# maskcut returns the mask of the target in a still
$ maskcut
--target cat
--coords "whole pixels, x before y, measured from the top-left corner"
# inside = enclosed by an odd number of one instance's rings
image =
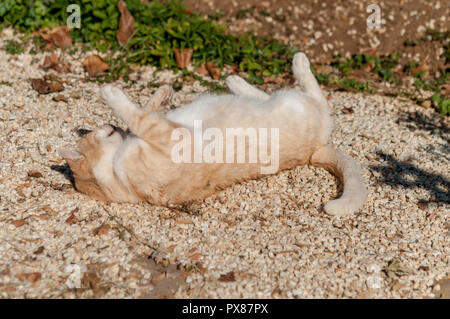
[[[59,154],[68,164],[72,170],[76,189],[96,199],[108,202],[148,202],[159,205],[177,205],[203,199],[232,184],[262,176],[263,161],[243,163],[198,162],[190,163],[173,161],[173,149],[181,141],[174,139],[173,132],[193,133],[195,121],[201,121],[203,128],[215,128],[223,132],[228,128],[266,128],[277,129],[279,134],[278,145],[271,144],[268,149],[273,153],[278,150],[278,166],[274,173],[301,165],[311,165],[324,168],[338,177],[344,184],[342,196],[325,204],[324,209],[326,213],[339,216],[353,213],[360,209],[365,202],[367,191],[359,168],[354,160],[338,150],[330,144],[333,122],[327,100],[321,90],[310,68],[310,62],[304,53],[299,52],[293,57],[292,70],[302,90],[284,89],[270,95],[252,86],[239,76],[233,75],[226,78],[226,83],[232,94],[217,95],[204,94],[189,104],[171,111],[164,116],[157,112],[160,105],[172,95],[172,88],[166,85],[159,88],[152,97],[146,109],[140,108],[131,101],[120,88],[107,84],[100,89],[100,96],[128,126],[131,133],[127,133],[119,127],[106,125],[83,136],[79,142],[77,150],[59,150]]]

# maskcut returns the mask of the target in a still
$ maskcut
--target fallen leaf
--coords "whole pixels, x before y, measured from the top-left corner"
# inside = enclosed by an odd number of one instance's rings
[[[57,102],[61,102],[60,101],[68,103],[66,102],[68,102],[67,98],[63,95],[59,94],[61,95],[57,95],[53,97],[53,100]]]
[[[200,253],[196,253],[194,254],[189,256],[190,259],[197,260],[202,258],[203,256],[204,255]]]
[[[234,282],[235,280],[235,275],[233,271],[231,271],[226,274],[222,274],[219,279],[219,281],[224,282]]]
[[[40,66],[44,69],[51,69],[55,70],[59,72],[70,72],[71,70],[70,65],[68,64],[60,63],[57,56],[53,51],[50,56],[46,56],[44,59],[44,63]]]
[[[194,265],[203,273],[206,273],[207,271],[207,269],[201,264],[203,263],[198,262]]]
[[[42,254],[45,248],[43,247],[45,246],[40,246],[35,252],[34,250],[34,254],[37,255]]]
[[[236,222],[231,220],[224,220],[224,222],[228,224],[230,226],[235,226],[236,224]]]
[[[283,81],[283,79],[279,77],[274,78],[272,77],[273,78],[266,77],[268,78],[264,78],[264,83],[271,84],[269,83],[276,84],[281,84]]]
[[[151,281],[154,282],[158,282],[165,278],[165,274],[166,275],[164,272],[160,274],[155,276],[152,276]]]
[[[195,79],[193,77],[187,76],[185,77],[184,78],[184,84],[187,85],[192,85],[195,81]]]
[[[110,230],[111,229],[110,225],[106,224],[104,224],[94,230],[94,235],[103,235],[107,234]]]
[[[296,243],[295,245],[300,248],[303,248],[311,246],[310,244],[300,243]]]
[[[342,109],[342,113],[346,114],[350,114],[354,113],[354,111],[352,107],[345,107]]]
[[[99,75],[103,73],[110,68],[109,67],[109,66],[100,56],[96,55],[92,55],[90,56],[89,56],[83,60],[82,65],[86,70],[88,72],[89,76],[95,76]]]
[[[422,270],[428,272],[430,270],[429,266],[425,266],[423,265],[421,266],[417,269]]]
[[[207,62],[205,65],[207,70],[209,74],[213,79],[217,80],[220,78],[221,72],[220,68],[216,66],[216,65],[211,62]]]
[[[101,280],[100,278],[95,271],[89,271],[85,273],[84,274],[82,280],[82,285],[87,288],[94,290],[96,289],[96,287],[100,281]]]
[[[46,94],[55,92],[59,92],[64,90],[64,86],[59,82],[55,81],[47,81],[43,79],[32,79],[32,87],[41,94]]]
[[[204,63],[199,67],[197,68],[195,72],[200,74],[203,75],[209,75],[209,73],[207,69],[206,68],[205,64]]]
[[[420,203],[417,203],[418,208],[422,210],[427,210],[428,206],[426,203],[418,202]]]
[[[120,0],[118,4],[118,8],[120,12],[121,16],[120,14],[119,28],[116,34],[116,37],[120,45],[124,45],[128,40],[134,31],[134,19],[133,17],[126,7],[125,1],[121,0]]]
[[[383,272],[390,278],[394,278],[412,273],[412,271],[408,268],[402,265],[399,260],[395,259],[394,259],[390,261],[389,261],[387,266],[383,267]]]
[[[193,221],[190,219],[186,219],[182,220],[175,220],[175,224],[193,224]]]
[[[422,102],[422,106],[424,106],[426,108],[430,108],[431,106],[431,102],[430,100],[426,100]]]
[[[79,210],[78,206],[76,209],[75,207],[75,209],[71,211],[71,215],[70,216],[65,222],[70,225],[71,225],[77,222],[76,214]]]
[[[31,177],[35,178],[39,178],[43,177],[42,173],[41,173],[38,171],[34,170],[30,170],[29,172],[28,170],[28,176]]]
[[[175,48],[174,51],[177,64],[177,66],[181,69],[183,69],[190,65],[190,63],[193,53],[193,49],[190,49],[186,48],[181,51],[177,48]]]
[[[57,46],[57,47],[64,48],[71,45],[72,43],[72,39],[69,33],[70,29],[68,26],[58,26],[51,30],[49,28],[45,28],[38,31],[38,33],[46,42],[51,43]]]
[[[26,224],[27,224],[26,220],[22,219],[20,220],[16,220],[10,223],[12,224],[17,228],[22,226]]]
[[[448,83],[445,84],[441,87],[441,91],[442,95],[449,95],[450,93],[450,84]]]
[[[41,219],[46,220],[50,219],[52,217],[48,214],[42,214],[38,215],[34,215],[34,217]]]
[[[42,274],[39,272],[34,272],[32,273],[27,273],[17,274],[16,277],[18,279],[22,282],[26,280],[33,284],[42,277]]]

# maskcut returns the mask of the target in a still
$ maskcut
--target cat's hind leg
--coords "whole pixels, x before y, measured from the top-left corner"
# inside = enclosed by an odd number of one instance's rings
[[[236,75],[231,75],[226,78],[226,84],[232,93],[236,95],[249,97],[254,98],[265,101],[269,99],[271,95],[269,95],[263,91],[258,89],[251,85],[242,78]]]
[[[318,100],[318,101],[328,103],[316,79],[311,70],[310,66],[310,62],[305,54],[301,52],[295,54],[293,59],[292,68],[294,75],[298,81],[303,91]]]
[[[149,111],[153,112],[157,112],[161,105],[165,103],[169,103],[171,98],[172,98],[174,92],[172,87],[169,85],[164,85],[160,87],[159,87],[157,91],[153,94],[148,103],[146,107]]]

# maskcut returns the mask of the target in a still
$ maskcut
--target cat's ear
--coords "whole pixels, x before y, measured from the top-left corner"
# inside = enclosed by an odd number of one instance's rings
[[[85,157],[77,151],[73,150],[57,150],[58,153],[62,158],[71,162],[76,162],[81,160]]]

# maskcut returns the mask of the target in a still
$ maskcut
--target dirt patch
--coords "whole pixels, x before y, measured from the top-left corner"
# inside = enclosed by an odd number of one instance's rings
[[[367,26],[367,19],[372,12],[367,13],[367,6],[372,2],[357,0],[318,1],[314,0],[264,0],[229,1],[211,0],[202,1],[194,0],[184,0],[185,4],[191,9],[198,10],[217,19],[228,27],[232,33],[252,32],[256,35],[265,35],[274,37],[286,42],[291,41],[309,56],[314,63],[322,63],[330,60],[334,55],[339,54],[343,56],[355,53],[374,52],[384,55],[394,52],[404,52],[413,56],[417,54],[423,57],[429,54],[430,65],[437,66],[439,60],[430,54],[434,52],[434,48],[426,47],[407,48],[404,44],[407,39],[419,39],[428,28],[444,31],[448,30],[448,17],[450,13],[450,2],[446,1],[403,0],[397,1],[376,1],[381,10],[381,28],[370,30]]]

